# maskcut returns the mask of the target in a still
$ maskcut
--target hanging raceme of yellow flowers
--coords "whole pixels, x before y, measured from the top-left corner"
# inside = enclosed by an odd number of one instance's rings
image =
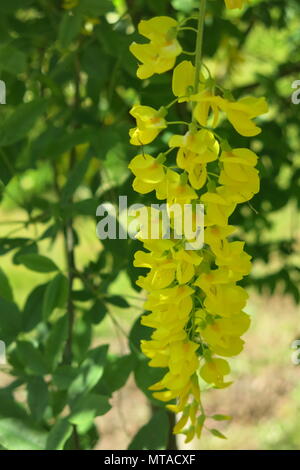
[[[244,250],[244,242],[229,239],[236,229],[227,222],[238,205],[250,200],[259,190],[259,174],[256,168],[258,156],[248,148],[231,148],[227,140],[221,139],[215,131],[221,116],[229,121],[237,133],[248,138],[262,132],[253,119],[267,112],[267,105],[264,98],[245,97],[235,102],[215,81],[201,61],[201,52],[205,13],[205,0],[201,0],[197,33],[196,63],[184,59],[173,70],[172,88],[176,103],[186,102],[192,116],[183,135],[172,135],[167,152],[156,157],[145,153],[143,146],[150,143],[170,125],[167,118],[169,105],[159,109],[137,104],[130,110],[137,126],[130,131],[131,144],[142,148],[128,166],[135,176],[133,188],[142,195],[154,191],[157,198],[171,204],[203,203],[205,208],[205,246],[197,251],[186,250],[184,240],[172,239],[149,240],[138,235],[147,251],[137,251],[133,265],[149,269],[148,275],[139,277],[137,284],[148,292],[145,308],[148,313],[142,317],[142,324],[154,329],[151,340],[142,342],[142,351],[150,359],[149,366],[168,369],[163,378],[151,386],[155,398],[166,403],[168,409],[179,415],[174,433],[184,433],[187,442],[201,435],[206,417],[201,400],[201,383],[207,383],[208,387],[225,388],[232,383],[227,379],[230,369],[227,359],[242,352],[244,341],[240,338],[250,326],[249,316],[243,311],[249,294],[237,284],[251,269],[250,257]],[[170,17],[156,17],[139,23],[139,32],[149,41],[142,44],[133,43],[130,49],[140,63],[137,74],[142,80],[172,70],[182,50],[177,33],[186,30],[187,21],[180,23]],[[244,0],[225,0],[228,8],[241,7]],[[170,152],[177,152],[176,167],[167,164]]]

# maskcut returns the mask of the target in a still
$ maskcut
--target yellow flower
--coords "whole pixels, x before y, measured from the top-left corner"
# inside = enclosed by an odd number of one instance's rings
[[[240,148],[225,152],[222,152],[220,159],[223,163],[224,167],[230,164],[231,166],[231,170],[234,174],[234,178],[238,180],[243,182],[247,180],[247,175],[245,175],[246,167],[254,167],[257,163],[258,158],[256,154],[250,150],[246,148]]]
[[[223,359],[218,358],[214,358],[208,361],[207,361],[205,365],[201,368],[200,373],[201,377],[208,383],[213,383],[216,387],[221,388],[228,386],[230,382],[224,383],[224,376],[230,374],[230,367],[227,361]]]
[[[181,47],[176,38],[178,22],[172,18],[166,17],[156,17],[146,21],[142,20],[139,24],[139,33],[149,39],[151,41],[146,44],[138,44],[133,42],[130,47],[131,52],[141,63],[138,68],[137,75],[140,79],[145,79],[151,77],[154,73],[161,74],[173,68],[175,64],[176,58],[182,51]]]
[[[204,203],[206,211],[205,225],[208,226],[212,225],[227,226],[228,222],[228,218],[232,213],[237,205],[227,200],[222,196],[221,190],[218,187],[216,193],[208,192],[201,196],[201,201]]]
[[[160,216],[161,213],[160,210],[154,207],[142,206],[139,210],[139,208],[131,212],[129,212],[129,216],[132,217],[134,231],[138,231],[135,236],[135,238],[143,242],[146,249],[146,240],[153,241],[150,239],[154,238],[156,242],[162,242],[165,235],[168,230],[167,220]],[[165,241],[171,241],[170,239]],[[158,191],[158,188],[155,189]],[[171,246],[173,245],[171,242]]]
[[[223,317],[229,317],[236,314],[240,313],[245,306],[248,298],[248,293],[241,287],[234,284],[220,284],[215,286],[205,299],[204,304],[205,307],[209,313]]]
[[[178,64],[174,70],[173,75],[172,87],[174,95],[179,98],[178,102],[188,101],[190,95],[192,94],[195,80],[195,68],[190,61],[183,61],[179,64]]]
[[[191,379],[198,367],[198,360],[196,352],[199,347],[199,345],[188,340],[184,341],[177,341],[170,344],[169,351],[169,359],[168,366],[169,370],[163,378],[163,379],[149,388],[152,390],[160,390],[166,388],[172,391],[178,391],[178,393],[187,386],[188,386]]]
[[[157,254],[162,254],[165,252],[169,251],[173,246],[174,245],[174,241],[170,239],[144,239],[140,236],[135,237],[141,241],[146,249],[153,252]]]
[[[207,178],[206,163],[216,160],[219,152],[219,145],[212,133],[206,130],[200,130],[199,132],[193,133],[189,131],[183,136],[177,135],[172,136],[169,142],[169,147],[180,147],[177,156],[177,166],[187,171],[189,178],[189,180],[193,188],[198,189],[202,188],[206,182]]]
[[[172,37],[176,31],[177,25],[178,27],[178,22],[173,18],[165,16],[157,16],[159,17],[154,17],[149,20],[143,20],[139,22],[138,29],[139,33],[151,41],[157,44],[161,44],[163,40],[167,39],[168,37]]]
[[[141,252],[143,251],[138,251],[135,253],[134,266],[138,267],[150,268],[150,273],[146,277],[140,276],[137,282],[137,285],[150,291],[154,289],[162,289],[169,286],[173,281],[175,277],[176,265],[173,260],[165,256],[156,256],[151,253]]]
[[[224,190],[225,197],[233,202],[241,203],[251,199],[254,195],[259,192],[260,186],[259,173],[254,167],[257,162],[257,158],[256,154],[248,149],[245,149],[236,149],[229,152],[223,152],[219,160],[223,162],[223,169],[221,172],[219,180],[220,184],[225,185],[225,192]]]
[[[212,111],[213,118],[212,127],[216,127],[219,117],[219,111],[220,97],[213,95],[210,90],[204,90],[197,94],[198,95],[193,95],[190,99],[197,102],[194,112],[195,117],[202,126],[207,126],[208,121],[210,113]]]
[[[200,274],[200,275],[195,282],[194,285],[200,287],[204,291],[206,295],[213,294],[216,292],[216,285],[227,284],[233,281],[231,273],[228,269],[223,267],[221,268],[212,270],[208,272],[204,272]]]
[[[184,285],[186,286],[178,286],[161,290],[162,291],[151,292],[147,300],[144,305],[145,309],[152,310],[165,305],[171,306],[180,304],[180,302],[186,298],[190,298],[190,297],[194,291],[191,287]],[[182,312],[184,317],[188,314],[190,310],[188,308],[186,312]]]
[[[194,251],[187,251],[182,249],[182,250],[174,252],[168,256],[166,255],[150,253],[139,251],[135,253],[134,266],[139,267],[149,268],[151,271],[146,277],[140,276],[136,284],[150,292],[156,289],[162,289],[169,286],[175,278],[175,274],[179,285],[188,283],[192,279],[195,274],[195,267],[199,265],[202,262],[203,258]]]
[[[236,102],[228,101],[219,97],[219,106],[226,114],[228,119],[239,134],[243,136],[250,137],[258,135],[261,131],[261,129],[253,123],[252,119],[268,112],[268,106],[265,99],[261,98],[245,97]]]
[[[223,241],[235,231],[235,227],[230,225],[222,227],[220,227],[216,225],[212,226],[210,226],[205,229],[204,235],[204,239],[205,243],[209,245],[212,249],[213,251],[219,248],[220,250],[222,247]]]
[[[214,352],[219,355],[229,357],[239,354],[243,350],[244,341],[240,339],[240,336],[244,334],[248,329],[250,325],[250,319],[248,315],[243,312],[230,318],[223,318],[214,320],[213,323],[209,323],[204,330],[200,330],[201,335]]]
[[[131,109],[130,113],[136,120],[137,126],[138,127],[131,129],[129,133],[131,138],[130,143],[133,145],[145,145],[151,143],[163,129],[167,127],[165,119],[166,112],[164,108],[163,108],[158,111],[151,107],[139,105],[136,105]]]
[[[238,8],[241,9],[247,1],[248,0],[225,0],[226,7],[229,9],[234,9]]]
[[[203,129],[199,131],[194,133],[189,130],[184,136],[178,135],[173,135],[169,142],[169,147],[177,147],[182,148],[197,155],[199,163],[206,163],[211,162],[217,159],[219,151],[219,145],[214,136],[212,132]]]
[[[228,119],[239,134],[249,137],[258,135],[262,130],[254,124],[252,120],[268,111],[268,106],[264,98],[245,97],[237,101],[229,101],[219,96],[213,96],[210,91],[206,90],[191,97],[192,100],[197,102],[194,113],[197,120],[202,126],[206,126],[210,110],[212,110],[214,117],[212,125],[214,128],[217,123],[220,109],[221,110],[226,113]]]
[[[251,269],[251,257],[247,253],[243,251],[244,245],[246,243],[240,241],[230,242],[224,240],[221,247],[213,247],[213,250],[216,256],[216,265],[222,267],[226,267],[231,270],[240,278],[235,280],[243,279],[242,277],[250,273]]]
[[[179,204],[183,205],[186,204],[190,204],[192,200],[199,198],[196,193],[187,183],[183,181],[180,175],[174,171],[168,169],[166,176],[166,184],[160,188],[161,192],[157,195],[158,199],[167,199],[167,203],[170,205],[175,204]]]
[[[146,194],[158,188],[160,184],[164,181],[165,177],[165,172],[162,164],[158,160],[147,154],[140,154],[133,158],[128,167],[136,177],[134,180],[133,185],[134,190],[142,194]]]
[[[174,253],[173,256],[174,260],[177,262],[176,271],[176,277],[179,284],[183,284],[187,283],[192,279],[195,274],[195,266],[198,266],[202,262],[203,258],[194,251],[181,250]]]
[[[193,64],[189,61],[185,60],[178,64],[174,70],[173,75],[172,84],[172,88],[174,96],[178,97],[178,103],[189,101],[194,89],[195,83],[195,68]],[[204,87],[204,78],[201,73],[200,77],[199,90],[202,90]]]

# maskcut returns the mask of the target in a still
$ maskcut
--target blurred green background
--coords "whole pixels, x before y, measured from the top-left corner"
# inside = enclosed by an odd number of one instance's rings
[[[136,77],[136,62],[127,49],[137,37],[136,26],[140,19],[165,14],[181,18],[191,13],[199,2],[191,0],[83,0],[68,11],[60,0],[11,0],[0,4],[0,79],[6,83],[7,105],[0,105],[0,337],[7,342],[9,364],[0,367],[0,445],[4,448],[42,448],[60,446],[71,449],[71,431],[63,433],[65,407],[69,406],[67,388],[58,386],[57,372],[61,366],[66,373],[81,364],[90,349],[105,344],[110,344],[110,359],[93,392],[111,397],[112,409],[87,425],[88,435],[79,432],[80,448],[126,449],[137,433],[157,411],[158,403],[149,401],[147,389],[155,377],[137,351],[138,340],[146,333],[137,324],[142,311],[143,294],[136,289],[134,282],[140,272],[132,267],[133,252],[140,247],[133,241],[100,242],[96,236],[96,207],[104,201],[116,202],[118,195],[127,195],[129,204],[142,200],[131,188],[132,179],[126,167],[136,151],[128,144],[128,129],[134,125],[128,113],[136,99],[155,108],[171,101],[170,73],[141,83]],[[299,243],[300,171],[299,106],[291,103],[292,83],[300,77],[300,6],[297,0],[251,1],[243,11],[226,12],[222,0],[209,0],[204,42],[205,62],[221,85],[231,90],[236,98],[249,94],[267,97],[271,111],[260,123],[263,133],[248,142],[223,122],[218,132],[237,146],[249,146],[260,155],[261,191],[249,204],[240,205],[230,222],[240,227],[240,238],[246,240],[247,250],[254,258],[254,272],[245,282],[251,296],[247,309],[253,318],[252,327],[245,337],[247,346],[240,356],[231,360],[234,383],[229,389],[207,392],[203,403],[213,413],[231,414],[233,421],[220,427],[229,439],[222,441],[204,433],[202,440],[188,445],[194,449],[300,449],[300,367],[292,363],[292,341],[299,339],[300,269]],[[170,445],[165,414],[161,444],[149,440],[145,448],[163,448]],[[71,361],[66,360],[66,344],[70,339],[70,316],[63,322],[71,301],[73,310]],[[38,252],[57,264],[53,269],[32,265]],[[163,136],[148,148],[155,155],[166,147],[167,135]],[[192,32],[180,38],[185,50],[193,50],[195,37]],[[48,435],[58,421],[63,438],[58,442]],[[174,120],[184,118],[187,109],[180,105],[172,111]],[[65,336],[53,336],[53,329],[61,321]],[[106,370],[120,376],[120,383],[113,383]],[[53,281],[56,270],[60,273],[59,288]],[[48,357],[58,352],[58,357],[49,364]],[[34,355],[27,360],[28,343]],[[140,448],[137,439],[130,448]],[[53,303],[45,314],[46,302]],[[179,438],[178,447],[186,448]]]

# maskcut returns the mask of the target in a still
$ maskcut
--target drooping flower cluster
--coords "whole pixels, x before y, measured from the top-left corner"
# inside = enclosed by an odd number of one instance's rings
[[[145,194],[155,191],[157,199],[167,201],[168,207],[175,203],[181,205],[203,202],[205,209],[204,247],[198,251],[186,249],[185,240],[175,237],[174,218],[171,223],[173,230],[171,238],[153,239],[138,235],[146,251],[137,251],[133,265],[149,269],[147,276],[140,276],[136,283],[148,292],[142,324],[154,329],[151,340],[142,342],[142,351],[150,359],[149,366],[168,369],[162,379],[151,387],[154,397],[164,402],[169,409],[181,415],[174,429],[174,433],[184,433],[188,442],[196,436],[200,437],[206,416],[201,401],[200,382],[222,389],[232,383],[225,378],[230,372],[230,366],[225,358],[237,355],[241,352],[244,342],[241,337],[250,326],[249,316],[243,311],[249,294],[237,284],[251,269],[250,257],[244,250],[244,242],[230,240],[236,228],[229,224],[228,219],[238,205],[249,201],[259,190],[259,174],[255,167],[258,159],[255,153],[246,148],[231,148],[227,140],[219,137],[215,130],[221,118],[226,118],[240,135],[248,137],[257,135],[261,130],[252,120],[268,111],[264,98],[246,97],[236,101],[227,97],[229,93],[216,93],[216,84],[210,75],[205,79],[205,68],[198,70],[191,61],[183,60],[174,69],[172,86],[175,102],[184,103],[191,112],[191,121],[183,135],[174,134],[169,140],[169,149],[156,157],[144,152],[144,146],[150,143],[171,124],[167,119],[169,106],[163,106],[158,110],[148,106],[136,105],[131,111],[137,126],[130,131],[131,144],[142,148],[139,153],[128,165],[135,177],[133,187],[138,193]],[[162,73],[173,68],[176,58],[182,51],[177,38],[181,25],[171,18],[160,17],[140,22],[139,31],[151,41],[144,45],[132,44],[131,50],[141,63],[138,73],[139,78],[147,78],[156,73]],[[176,152],[176,168],[167,163],[170,153]],[[239,6],[244,2],[227,0],[228,7]]]

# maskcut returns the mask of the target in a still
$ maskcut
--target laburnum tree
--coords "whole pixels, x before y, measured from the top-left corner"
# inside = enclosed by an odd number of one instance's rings
[[[112,396],[122,389],[130,376],[149,402],[150,420],[128,438],[129,449],[153,449],[176,448],[176,432],[184,433],[187,440],[199,437],[205,425],[217,438],[223,435],[208,424],[202,391],[230,385],[229,364],[244,346],[242,336],[249,326],[249,318],[244,309],[250,287],[264,294],[276,291],[289,295],[299,304],[299,267],[296,261],[296,235],[292,224],[276,238],[267,238],[278,210],[299,210],[299,107],[290,104],[291,83],[299,78],[300,42],[297,21],[300,11],[298,0],[206,0],[12,0],[0,3],[0,80],[6,84],[6,104],[0,104],[0,340],[5,342],[7,364],[1,367],[0,394],[0,446],[4,449],[94,449],[101,443],[103,416],[111,410]],[[178,240],[139,240],[96,240],[97,206],[104,202],[116,203],[119,195],[128,195],[128,204],[157,202],[205,204],[205,248],[188,252]],[[120,353],[114,348],[116,331],[125,338],[126,348]],[[142,297],[141,290],[148,292],[145,310],[134,302]],[[134,290],[133,295],[119,285],[122,275]],[[250,272],[250,258],[263,269]],[[128,409],[122,411],[127,421],[133,419]],[[258,37],[255,47],[248,46]]]

